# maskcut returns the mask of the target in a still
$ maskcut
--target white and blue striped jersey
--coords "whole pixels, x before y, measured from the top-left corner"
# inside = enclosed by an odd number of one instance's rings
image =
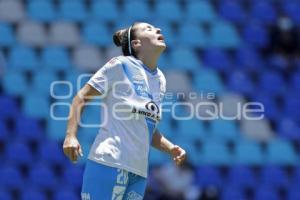
[[[140,176],[147,177],[148,167],[148,160],[151,142],[153,133],[161,117],[161,103],[166,90],[166,81],[162,72],[157,68],[152,71],[139,60],[131,56],[120,56],[114,58],[107,63],[94,74],[87,83],[98,90],[103,96],[103,102],[107,107],[107,109],[101,109],[102,119],[106,121],[96,137],[89,154],[88,158],[99,163],[118,168],[125,169]]]

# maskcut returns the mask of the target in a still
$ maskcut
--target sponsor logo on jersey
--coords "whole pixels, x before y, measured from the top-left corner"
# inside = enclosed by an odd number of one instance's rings
[[[147,117],[154,119],[158,121],[160,120],[159,109],[159,108],[156,103],[152,101],[145,103],[145,108],[146,108],[145,110],[139,109],[135,107],[133,107],[132,112],[133,113],[135,113],[146,116]]]

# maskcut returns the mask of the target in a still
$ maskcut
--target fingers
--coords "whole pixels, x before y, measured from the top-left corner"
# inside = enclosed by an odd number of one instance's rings
[[[78,159],[79,155],[81,158],[83,155],[82,150],[79,144],[77,147],[68,147],[64,148],[64,152],[67,157],[73,162],[76,163]]]
[[[71,138],[66,138],[64,142],[63,149],[64,153],[72,162],[76,163],[78,159],[79,156],[83,156],[82,150],[80,145],[76,138],[75,138],[69,137]]]
[[[83,152],[81,146],[79,144],[78,148],[78,152],[80,157],[84,156],[83,155]]]
[[[77,156],[76,149],[73,147],[66,147],[65,149],[64,147],[64,152],[67,157],[72,161],[73,161],[73,162],[77,160]]]
[[[176,145],[173,149],[174,149],[174,156],[173,160],[175,161],[176,165],[178,165],[182,164],[182,163],[185,159],[186,158],[186,154],[185,150],[184,150],[180,147]]]

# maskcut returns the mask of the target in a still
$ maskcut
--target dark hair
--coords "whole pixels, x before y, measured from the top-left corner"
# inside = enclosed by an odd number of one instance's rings
[[[118,47],[122,46],[122,52],[124,56],[127,56],[132,55],[132,56],[136,57],[136,53],[132,47],[131,46],[129,47],[129,45],[131,41],[135,39],[136,37],[135,33],[136,29],[135,29],[134,25],[138,23],[134,23],[133,25],[128,28],[124,29],[122,29],[114,33],[113,38],[114,44]],[[128,39],[129,28],[130,30],[130,42],[129,41],[128,42],[129,37]],[[132,48],[131,49],[131,55],[130,53],[129,48]]]

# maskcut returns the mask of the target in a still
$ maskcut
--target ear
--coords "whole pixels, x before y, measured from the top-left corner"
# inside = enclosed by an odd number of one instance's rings
[[[141,42],[138,38],[137,40],[132,40],[131,43],[132,48],[135,49],[141,46]]]

